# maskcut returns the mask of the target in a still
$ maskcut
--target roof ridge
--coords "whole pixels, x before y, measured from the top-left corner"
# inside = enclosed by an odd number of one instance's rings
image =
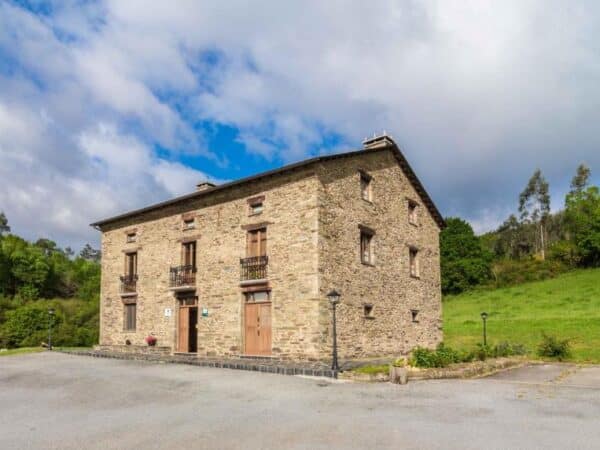
[[[441,228],[445,226],[444,220],[410,166],[397,145],[392,140],[392,144],[376,147],[318,156],[306,159],[235,180],[216,186],[197,191],[160,202],[145,207],[130,211],[92,223],[91,226],[97,229],[104,225],[158,209],[176,204],[190,199],[204,196],[253,181],[271,176],[277,175],[288,171],[307,166],[314,163],[352,156],[364,153],[369,153],[387,150],[392,150],[400,165],[407,173],[408,177],[424,200],[438,224]]]

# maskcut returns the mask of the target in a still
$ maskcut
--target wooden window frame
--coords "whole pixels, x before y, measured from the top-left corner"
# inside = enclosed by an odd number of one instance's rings
[[[190,241],[182,242],[181,251],[181,266],[191,266],[196,269],[197,265],[197,240],[192,240]]]
[[[267,255],[267,244],[268,238],[267,227],[255,228],[257,229],[248,230],[246,236],[246,257],[258,257]],[[253,238],[256,237],[256,240]]]
[[[138,251],[130,251],[125,253],[124,271],[124,275],[129,276],[134,276],[138,274]]]

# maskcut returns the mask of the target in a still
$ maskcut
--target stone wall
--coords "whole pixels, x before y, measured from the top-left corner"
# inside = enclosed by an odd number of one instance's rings
[[[439,228],[397,163],[391,151],[366,151],[362,156],[342,159],[321,167],[319,174],[322,184],[320,195],[321,211],[320,215],[319,254],[320,290],[323,299],[331,288],[337,289],[342,295],[338,310],[338,342],[341,359],[405,354],[416,346],[435,347],[442,339],[439,240]],[[361,263],[359,224],[373,229],[374,265],[368,265]],[[328,334],[324,344],[324,352],[331,352],[331,309],[324,301],[321,308],[321,326]],[[372,203],[361,198],[359,169],[372,176]],[[409,268],[409,246],[419,248],[420,278],[411,278]],[[418,226],[411,224],[408,219],[408,199],[418,202]],[[373,305],[372,318],[364,317],[364,303]],[[411,310],[418,310],[417,322],[413,322]]]
[[[198,356],[234,356],[243,353],[243,296],[240,284],[240,259],[246,256],[246,231],[244,225],[267,222],[267,246],[269,279],[272,301],[272,339],[273,355],[285,358],[318,358],[322,334],[318,327],[319,308],[317,266],[318,218],[317,188],[319,179],[307,169],[231,188],[205,197],[199,197],[114,224],[104,230],[102,241],[101,324],[100,345],[124,345],[128,339],[133,346],[144,345],[144,338],[151,333],[158,338],[157,346],[174,347],[176,341],[177,303],[174,293],[169,290],[169,267],[180,265],[181,239],[196,237],[198,270],[196,279],[199,308],[208,308],[208,317],[198,317]],[[120,284],[119,277],[124,271],[124,251],[134,249],[138,251],[137,326],[133,333],[123,330],[124,305],[119,292]],[[249,216],[248,198],[264,194],[264,210],[260,215]],[[196,225],[194,230],[182,230],[182,216],[194,213]],[[126,233],[134,227],[138,236],[135,243],[126,243]],[[165,308],[173,309],[172,317],[165,317]]]
[[[193,196],[186,200],[115,222],[103,228],[102,247],[101,318],[100,345],[119,346],[130,340],[132,348],[145,345],[144,338],[150,334],[157,336],[157,345],[175,350],[177,335],[177,300],[169,285],[169,267],[181,265],[181,239],[197,240],[197,290],[199,309],[208,308],[208,317],[198,317],[198,356],[203,357],[231,357],[243,354],[243,296],[240,284],[240,258],[246,257],[246,225],[267,222],[268,277],[272,296],[272,352],[275,357],[300,360],[329,360],[331,353],[331,311],[325,294],[334,287],[342,293],[338,316],[338,340],[342,359],[363,358],[404,354],[417,345],[432,347],[442,340],[438,227],[389,150],[367,150],[355,155],[308,165],[285,173],[224,189],[205,196]],[[119,278],[124,272],[125,251],[138,251],[137,328],[132,332],[124,331],[124,308]],[[359,224],[374,229],[374,266],[361,264]],[[361,198],[359,168],[372,176],[373,202]],[[416,279],[409,275],[409,246],[418,246],[421,278]],[[264,195],[264,212],[250,217],[247,198]],[[408,222],[408,199],[418,202],[419,223],[416,227]],[[195,229],[183,230],[183,215],[195,217]],[[364,303],[373,304],[373,318],[365,318],[363,312]],[[134,228],[137,234],[136,243],[126,243],[126,233]],[[412,322],[412,309],[418,310],[417,322]],[[164,316],[167,308],[173,310],[170,317]]]

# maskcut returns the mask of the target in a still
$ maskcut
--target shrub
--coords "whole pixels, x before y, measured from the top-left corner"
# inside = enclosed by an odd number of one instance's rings
[[[508,342],[501,342],[494,347],[493,352],[493,357],[505,357],[519,355],[526,355],[526,348],[521,344],[512,344]]]
[[[538,355],[544,357],[556,358],[560,361],[569,357],[571,353],[570,348],[570,343],[568,339],[564,340],[561,340],[554,336],[548,335],[546,333],[542,333],[542,341],[538,347]]]
[[[410,360],[410,365],[423,368],[437,368],[446,367],[453,363],[461,362],[461,355],[456,351],[446,346],[442,343],[440,343],[436,350],[426,349],[428,348],[418,347],[413,350]]]

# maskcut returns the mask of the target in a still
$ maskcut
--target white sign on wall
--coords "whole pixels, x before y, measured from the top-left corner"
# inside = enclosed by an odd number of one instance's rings
[[[165,317],[171,317],[172,315],[172,309],[170,308],[165,308],[164,313]]]

